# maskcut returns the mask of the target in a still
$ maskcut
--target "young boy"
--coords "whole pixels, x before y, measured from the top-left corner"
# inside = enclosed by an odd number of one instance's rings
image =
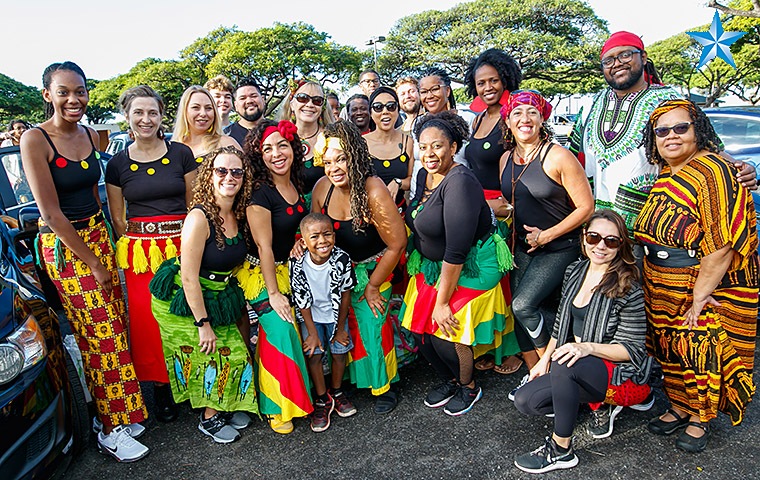
[[[346,364],[346,355],[353,347],[349,332],[347,318],[351,299],[350,292],[357,282],[348,254],[334,245],[334,233],[331,220],[326,215],[319,213],[310,213],[300,222],[301,241],[308,251],[299,259],[291,259],[290,266],[291,287],[303,339],[303,349],[307,359],[308,369],[316,391],[315,407],[311,420],[311,429],[315,432],[326,431],[330,425],[330,415],[334,409],[342,418],[356,414],[356,409],[341,389],[341,385]],[[332,355],[331,394],[327,390],[322,364],[322,355],[328,349]]]

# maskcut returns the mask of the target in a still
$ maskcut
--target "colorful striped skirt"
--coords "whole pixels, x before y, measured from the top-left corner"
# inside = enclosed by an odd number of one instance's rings
[[[66,314],[69,319],[82,356],[88,388],[95,401],[97,412],[104,425],[113,426],[143,422],[147,417],[147,411],[132,361],[126,331],[126,310],[116,264],[114,250],[109,227],[99,212],[91,218],[74,222],[79,236],[111,274],[113,285],[111,294],[107,295],[95,278],[89,266],[77,256],[40,220],[40,232],[38,241],[39,253],[38,257],[59,293]]]
[[[151,307],[151,297],[148,286],[156,271],[164,260],[179,256],[181,232],[181,223],[187,215],[168,215],[164,216],[132,218],[128,225],[136,224],[144,226],[140,229],[132,229],[128,227],[126,234],[120,238],[116,245],[117,266],[125,273],[127,304],[129,316],[128,324],[130,347],[134,366],[139,380],[165,383],[169,382],[159,327],[153,315]],[[158,229],[148,227],[170,222],[174,225],[170,230]],[[129,230],[154,230],[154,233],[143,233]]]

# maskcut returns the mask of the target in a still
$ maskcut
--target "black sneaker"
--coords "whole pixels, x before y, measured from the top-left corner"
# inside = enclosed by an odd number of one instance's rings
[[[516,467],[528,473],[543,473],[559,469],[566,469],[574,467],[578,464],[578,459],[574,452],[571,444],[567,452],[563,453],[559,453],[557,443],[550,436],[546,438],[544,445],[529,453],[524,454],[517,457],[514,462]]]
[[[600,439],[609,437],[613,433],[614,420],[623,408],[622,406],[603,404],[600,408],[592,412],[591,423],[586,428],[587,431],[593,438]]]
[[[454,416],[462,415],[470,411],[475,403],[482,397],[482,389],[479,387],[471,388],[464,386],[460,386],[459,389],[455,395],[445,406],[444,411],[447,415]]]
[[[223,444],[233,442],[239,439],[240,435],[236,429],[226,424],[225,420],[220,412],[207,419],[203,418],[205,413],[201,412],[200,417],[200,421],[198,427],[201,432],[212,437],[215,442]]]
[[[653,393],[650,391],[649,395],[644,401],[640,403],[635,405],[631,405],[630,408],[637,411],[647,411],[651,409],[654,404],[655,400]]]
[[[519,384],[509,392],[508,397],[509,400],[514,402],[515,396],[517,391],[529,382],[530,376],[530,374],[525,374],[522,378]]]
[[[327,401],[317,399],[314,406],[314,410],[311,416],[311,429],[315,432],[322,432],[328,429],[330,425],[330,416],[334,409],[334,401],[328,392],[327,397]]]
[[[457,392],[458,388],[457,384],[453,381],[448,381],[437,386],[428,393],[424,401],[424,404],[429,407],[434,408],[440,407],[447,404],[455,394]]]

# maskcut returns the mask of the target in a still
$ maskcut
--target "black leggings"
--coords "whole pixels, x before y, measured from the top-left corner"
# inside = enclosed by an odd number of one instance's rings
[[[581,403],[601,402],[605,399],[608,382],[608,373],[606,365],[600,357],[588,356],[580,359],[570,368],[563,364],[552,362],[550,372],[531,381],[518,390],[515,395],[515,405],[520,412],[531,415],[544,415],[554,412],[554,434],[565,439],[571,437],[576,424],[579,407]]]
[[[442,381],[449,381],[454,378],[460,385],[469,385],[473,380],[473,366],[474,362],[472,349],[470,346],[448,341],[426,333],[424,334],[414,334],[416,344],[426,360],[431,364]]]

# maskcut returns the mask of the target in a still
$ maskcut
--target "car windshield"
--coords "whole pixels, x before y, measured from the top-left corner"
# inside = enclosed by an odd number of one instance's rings
[[[14,151],[2,153],[1,161],[6,173],[7,178],[16,200],[16,204],[21,204],[29,202],[33,200],[32,194],[22,167],[21,156],[18,150],[14,149]]]
[[[730,152],[753,146],[758,146],[760,143],[760,118],[753,118],[745,116],[730,116],[717,115],[710,116],[710,120],[717,134],[724,144],[726,151]]]

